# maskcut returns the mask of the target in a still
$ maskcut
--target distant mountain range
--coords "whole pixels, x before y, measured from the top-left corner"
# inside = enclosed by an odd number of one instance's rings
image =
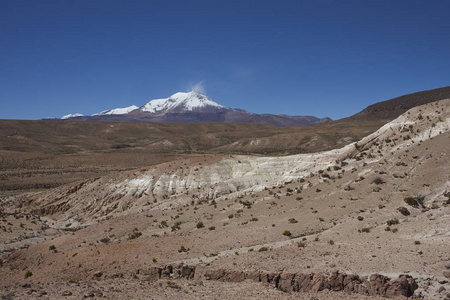
[[[259,114],[251,113],[241,109],[234,109],[218,104],[206,96],[195,92],[189,92],[185,93],[179,92],[167,98],[152,100],[140,107],[134,105],[124,108],[119,108],[103,111],[90,116],[86,116],[79,114],[70,114],[62,117],[61,120],[82,121],[98,121],[121,122],[155,122],[159,123],[168,122],[192,123],[203,122],[249,123],[266,123],[281,126],[311,125],[331,121],[331,118],[319,118],[312,116],[298,116],[266,114]]]

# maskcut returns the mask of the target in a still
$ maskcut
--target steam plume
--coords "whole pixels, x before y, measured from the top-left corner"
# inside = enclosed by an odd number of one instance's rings
[[[203,81],[199,81],[201,82],[198,82],[192,86],[191,87],[191,91],[199,94],[206,94],[205,86],[204,85]]]

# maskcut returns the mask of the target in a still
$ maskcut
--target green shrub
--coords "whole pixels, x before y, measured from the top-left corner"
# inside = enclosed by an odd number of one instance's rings
[[[258,252],[264,252],[268,250],[268,248],[266,247],[262,247],[260,248],[259,248]]]
[[[28,271],[26,272],[24,278],[25,276],[25,279],[30,277],[34,274],[30,271]]]
[[[290,237],[291,236],[291,232],[289,230],[285,230],[283,233],[284,236],[286,236]]]
[[[202,221],[199,221],[196,225],[197,228],[199,229],[204,227],[204,225]]]
[[[142,234],[141,232],[137,231],[136,232],[136,228],[133,233],[129,234],[129,237],[127,238],[131,239],[135,239],[141,236]]]
[[[404,200],[407,204],[413,207],[417,208],[420,206],[418,205],[423,206],[424,198],[424,196],[418,195],[419,196],[411,197],[405,197]]]
[[[392,219],[387,221],[387,225],[390,226],[399,224],[399,220],[397,219]]]

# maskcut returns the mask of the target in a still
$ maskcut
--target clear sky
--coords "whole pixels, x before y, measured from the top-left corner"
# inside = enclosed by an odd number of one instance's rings
[[[159,1],[41,0],[0,0],[0,119],[37,119],[75,113],[89,115],[103,110],[133,105],[141,106],[152,99],[167,97],[179,91],[187,91],[200,81],[211,99],[223,105],[256,113],[326,116],[336,119],[351,115],[371,104],[405,94],[450,85],[450,1],[416,0],[368,0],[340,1],[322,0],[272,1],[256,0]]]

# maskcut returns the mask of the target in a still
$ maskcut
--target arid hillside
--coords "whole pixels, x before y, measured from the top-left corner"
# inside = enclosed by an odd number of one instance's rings
[[[450,243],[450,158],[450,99],[411,108],[399,117],[357,141],[332,150],[283,156],[256,156],[232,154],[209,155],[197,153],[191,157],[95,177],[44,191],[3,198],[2,243],[1,289],[6,296],[12,293],[19,298],[47,297],[54,298],[106,297],[112,299],[145,298],[186,299],[221,298],[280,299],[362,299],[382,297],[412,297],[422,299],[445,299],[449,290],[450,265],[448,247]]]

